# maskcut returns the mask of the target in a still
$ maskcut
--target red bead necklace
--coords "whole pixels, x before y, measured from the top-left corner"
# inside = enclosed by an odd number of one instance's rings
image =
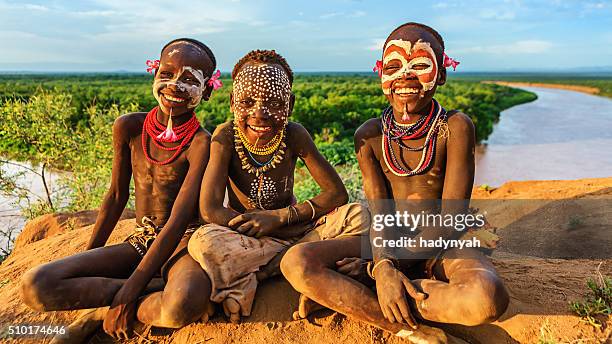
[[[183,149],[191,140],[200,126],[200,124],[196,117],[194,112],[192,112],[192,117],[184,124],[172,128],[176,135],[176,140],[164,139],[161,134],[166,130],[165,126],[157,120],[156,114],[157,116],[158,106],[149,111],[145,119],[141,137],[143,150],[145,157],[150,163],[158,165],[165,165],[170,163],[176,159]],[[147,151],[147,136],[150,136],[153,143],[159,148],[166,151],[175,151],[175,153],[168,159],[161,161],[154,160]],[[170,143],[179,141],[182,140],[178,146],[172,147],[165,147],[160,143]]]

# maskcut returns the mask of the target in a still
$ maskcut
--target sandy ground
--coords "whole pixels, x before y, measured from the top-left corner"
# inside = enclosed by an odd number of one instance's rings
[[[611,208],[603,209],[607,199],[612,199],[612,178],[569,181],[544,181],[510,182],[495,190],[475,190],[472,198],[482,200],[538,200],[524,203],[493,202],[487,216],[502,238],[501,244],[492,259],[511,294],[511,305],[500,321],[478,327],[444,326],[445,331],[470,343],[538,343],[544,332],[557,343],[609,343],[611,339],[610,318],[602,330],[588,326],[569,312],[568,302],[584,298],[587,291],[585,284],[587,279],[596,277],[598,268],[603,275],[612,276],[612,260],[603,259],[609,252],[610,227],[612,216]],[[322,311],[307,320],[291,321],[290,317],[297,304],[298,294],[281,277],[260,285],[252,316],[239,325],[230,324],[219,314],[206,324],[196,323],[176,331],[154,329],[128,342],[135,343],[313,343],[331,344],[346,343],[401,343],[401,340],[375,328],[330,311]],[[88,239],[92,225],[79,228],[47,229],[53,235],[41,240],[22,237],[22,245],[0,265],[0,329],[12,324],[26,323],[69,324],[74,318],[75,312],[53,312],[41,314],[29,310],[21,301],[19,279],[29,268],[82,250]],[[549,256],[558,256],[558,245],[541,246],[536,258],[522,253],[520,243],[537,241],[544,237],[556,242],[576,242],[578,238],[587,238],[581,249],[590,251],[598,259],[567,259],[545,258]],[[575,228],[568,228],[568,200],[581,202],[580,214],[586,219]],[[120,241],[133,229],[134,219],[120,221],[110,240],[111,244]],[[99,333],[91,339],[92,343],[109,342],[109,337]],[[592,245],[602,241],[605,245]]]
[[[492,83],[505,86],[516,87],[534,87],[551,88],[569,90],[583,93],[592,94],[600,94],[600,88],[585,86],[573,85],[546,83],[518,82],[496,81],[483,81],[483,83]]]

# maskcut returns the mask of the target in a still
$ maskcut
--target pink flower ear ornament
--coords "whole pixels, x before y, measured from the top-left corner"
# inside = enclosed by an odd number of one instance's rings
[[[443,55],[444,59],[443,60],[443,66],[447,68],[450,67],[452,67],[454,72],[456,69],[456,68],[460,63],[459,61],[455,60],[447,55],[445,52]]]
[[[160,60],[147,60],[146,62],[147,68],[147,72],[151,74],[155,74],[155,71],[159,68]]]
[[[223,85],[220,79],[219,79],[221,74],[220,71],[221,70],[217,70],[211,77],[208,81],[207,84],[212,87],[213,87],[213,90],[216,90],[222,87]]]
[[[374,71],[372,72],[377,72],[379,77],[382,77],[383,64],[381,60],[377,60],[375,66],[372,70]]]

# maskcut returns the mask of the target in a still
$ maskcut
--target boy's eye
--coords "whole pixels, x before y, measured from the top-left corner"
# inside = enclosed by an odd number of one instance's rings
[[[199,81],[196,79],[192,77],[186,77],[184,80],[185,82],[197,85],[199,85]]]
[[[159,76],[162,78],[172,78],[173,74],[171,72],[163,71],[159,73]]]
[[[243,99],[239,101],[239,104],[242,106],[252,106],[254,102],[253,101],[252,99]]]
[[[429,68],[430,66],[429,64],[421,63],[415,65],[414,64],[413,69],[419,70],[423,70]]]
[[[271,101],[269,105],[270,107],[274,108],[278,108],[282,106],[282,103],[279,101]]]

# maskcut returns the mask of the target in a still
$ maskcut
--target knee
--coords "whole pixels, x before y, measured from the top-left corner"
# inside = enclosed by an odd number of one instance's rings
[[[500,318],[507,308],[509,303],[509,296],[506,288],[501,280],[498,276],[492,276],[488,275],[475,278],[473,283],[469,286],[470,290],[468,299],[470,304],[469,306],[472,311],[468,313],[472,315],[467,319],[469,323],[464,324],[472,326],[489,323],[495,321]]]
[[[189,290],[181,295],[174,293],[170,295],[164,295],[161,310],[161,323],[168,328],[181,328],[190,324],[200,319],[205,312],[209,296],[203,295],[193,288],[188,288],[193,290]]]
[[[21,290],[22,298],[25,304],[32,309],[41,312],[53,310],[48,299],[57,280],[52,271],[47,265],[42,265],[31,269],[24,274],[21,279]]]
[[[303,243],[291,247],[286,253],[281,261],[280,265],[281,271],[285,277],[292,285],[296,290],[303,293],[310,286],[313,274],[314,275],[324,267],[317,263],[316,256],[307,243]]]

